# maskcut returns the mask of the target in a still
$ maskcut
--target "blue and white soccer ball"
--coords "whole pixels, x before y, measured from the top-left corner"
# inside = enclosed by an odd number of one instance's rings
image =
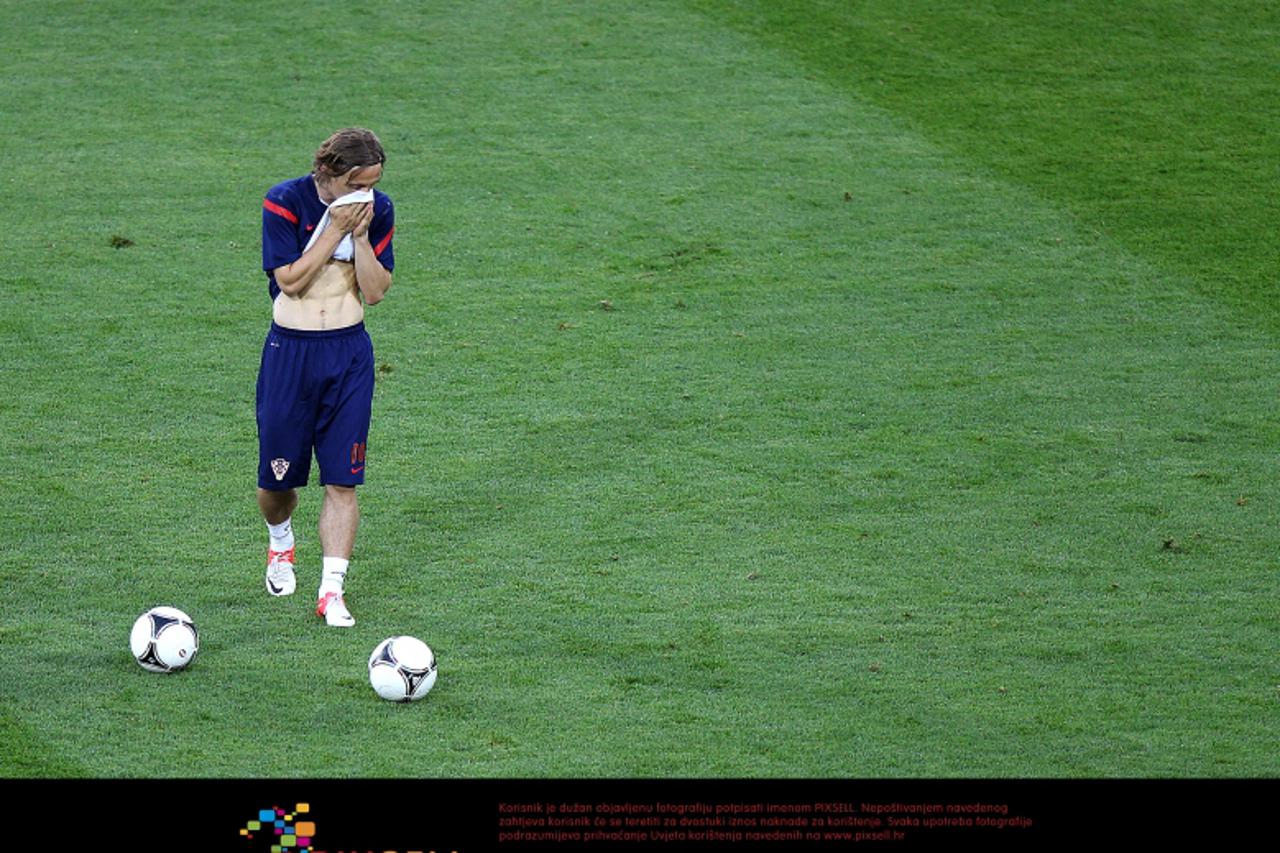
[[[388,701],[401,702],[415,701],[424,697],[434,686],[438,675],[436,659],[431,649],[419,639],[409,636],[397,636],[382,641],[374,650],[368,661],[370,683],[377,694]]]
[[[199,635],[193,620],[184,612],[174,607],[160,606],[149,609],[135,621],[130,636],[130,647],[136,661],[145,669],[152,672],[168,673],[184,668],[194,659],[199,647]]]

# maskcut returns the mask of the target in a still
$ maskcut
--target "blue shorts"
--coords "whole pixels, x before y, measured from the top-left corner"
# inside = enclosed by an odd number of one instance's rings
[[[362,323],[336,330],[304,331],[284,328],[273,323],[264,345],[257,385],[256,406],[260,456],[258,485],[273,492],[307,485],[313,449],[323,485],[357,486],[363,483],[374,386],[374,359],[371,341]]]

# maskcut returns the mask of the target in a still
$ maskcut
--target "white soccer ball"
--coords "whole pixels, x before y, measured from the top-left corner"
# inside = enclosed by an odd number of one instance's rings
[[[377,694],[384,699],[397,702],[415,701],[425,696],[435,684],[438,675],[435,655],[429,647],[420,640],[410,636],[397,636],[382,641],[374,650],[368,661],[370,683]]]
[[[198,651],[199,643],[198,632],[191,618],[184,612],[173,607],[159,606],[148,610],[135,621],[130,634],[130,647],[136,661],[147,671],[166,673],[181,669],[189,665]]]

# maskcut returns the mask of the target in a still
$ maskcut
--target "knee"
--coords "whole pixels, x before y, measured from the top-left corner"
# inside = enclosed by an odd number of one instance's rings
[[[356,502],[356,490],[354,486],[331,485],[325,485],[325,496],[327,500],[342,504],[350,504],[354,505]]]
[[[290,511],[297,505],[298,497],[296,489],[276,491],[264,489],[259,487],[257,491],[258,503],[264,512],[277,511]]]

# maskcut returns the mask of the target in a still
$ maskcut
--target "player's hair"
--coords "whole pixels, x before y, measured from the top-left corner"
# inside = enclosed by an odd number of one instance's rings
[[[361,168],[385,163],[386,159],[384,150],[378,138],[372,131],[362,128],[346,128],[336,132],[323,142],[315,154],[313,168],[318,177],[333,178],[344,174],[354,168]]]

